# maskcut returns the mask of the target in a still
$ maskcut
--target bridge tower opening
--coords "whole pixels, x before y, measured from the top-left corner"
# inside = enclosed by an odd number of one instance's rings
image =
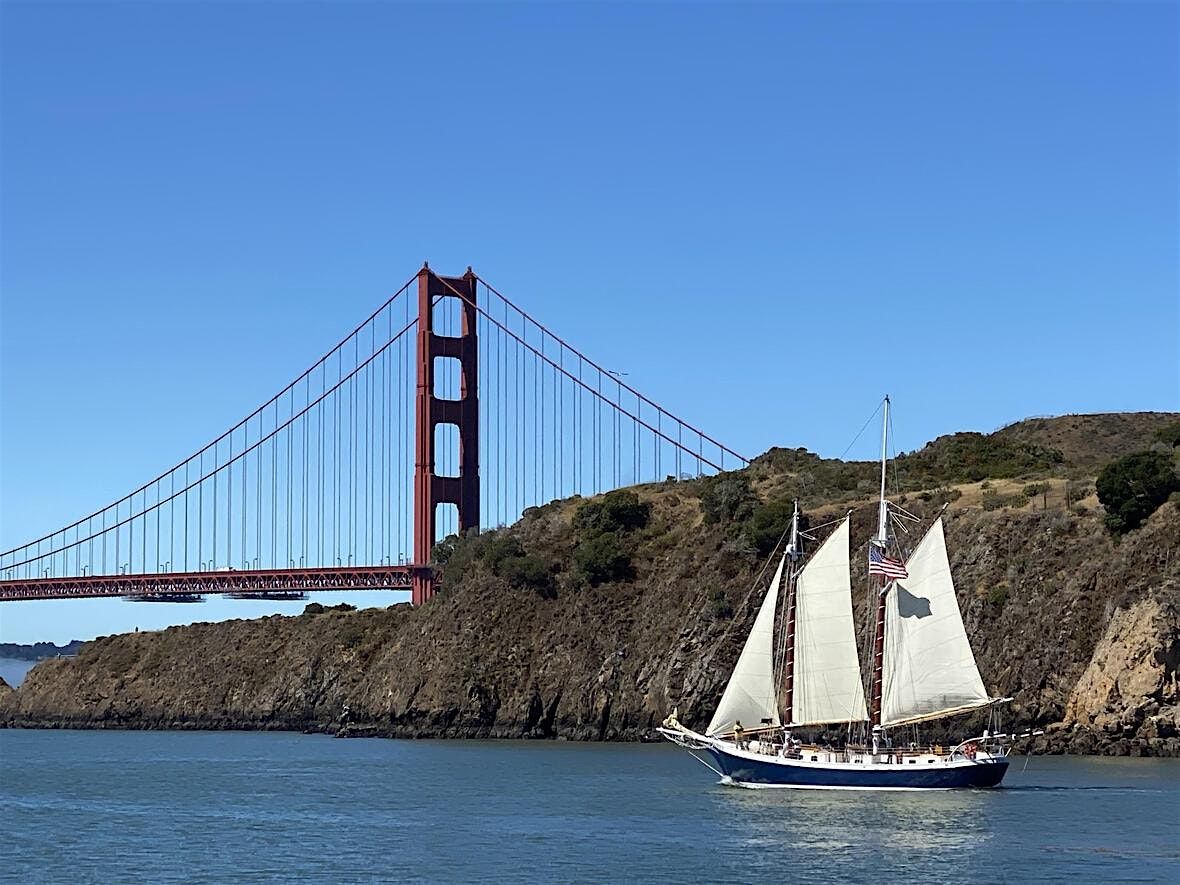
[[[418,276],[417,375],[415,421],[416,436],[414,486],[412,603],[418,606],[434,596],[434,576],[429,564],[436,537],[437,511],[440,504],[454,504],[458,512],[458,531],[478,530],[480,506],[477,306],[477,278],[470,266],[462,277],[440,277],[424,265]],[[459,443],[458,476],[439,475],[436,471],[436,427],[442,423],[456,426]],[[459,398],[454,400],[435,396],[435,358],[451,358],[459,362]],[[459,301],[460,331],[459,336],[435,334],[434,306],[441,298]]]

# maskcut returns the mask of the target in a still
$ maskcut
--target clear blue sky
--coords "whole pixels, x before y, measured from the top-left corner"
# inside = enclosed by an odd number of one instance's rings
[[[181,459],[268,398],[382,301],[423,262],[459,273],[468,264],[546,323],[667,407],[750,455],[778,443],[839,455],[886,390],[894,395],[900,449],[957,429],[987,429],[1030,414],[1177,408],[1180,403],[1180,147],[1180,6],[1174,3],[819,3],[732,5],[141,3],[4,3],[0,10],[0,323],[0,547],[5,549],[95,510]],[[226,602],[182,609],[101,602],[0,608],[0,640],[68,639],[166,620],[248,613]]]

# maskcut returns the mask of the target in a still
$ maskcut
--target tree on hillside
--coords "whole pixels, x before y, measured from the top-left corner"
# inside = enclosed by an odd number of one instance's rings
[[[1172,459],[1163,453],[1149,451],[1131,454],[1115,460],[1103,468],[1096,481],[1097,496],[1107,512],[1106,523],[1112,531],[1122,534],[1138,527],[1175,491],[1180,490],[1180,478],[1175,471]]]
[[[1174,448],[1180,447],[1180,419],[1167,425],[1157,432],[1156,437],[1162,442]]]

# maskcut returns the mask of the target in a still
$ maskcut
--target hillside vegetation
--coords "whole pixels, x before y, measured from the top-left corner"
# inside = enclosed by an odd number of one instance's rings
[[[705,725],[756,612],[762,586],[756,581],[798,495],[813,526],[853,510],[854,561],[862,562],[874,522],[875,464],[822,459],[804,450],[772,449],[744,470],[709,478],[647,485],[589,500],[571,499],[532,509],[513,527],[446,541],[435,550],[444,590],[424,607],[312,613],[109,637],[85,645],[76,658],[41,662],[17,691],[0,694],[0,721],[10,725],[125,727],[312,729],[354,735],[642,739],[676,705],[687,725]],[[946,504],[948,545],[964,618],[989,689],[1016,698],[1012,713],[1017,723],[1047,727],[1042,750],[1180,755],[1177,673],[1180,668],[1180,506],[1165,502],[1137,529],[1112,534],[1094,489],[1099,470],[1121,456],[1149,450],[1177,458],[1168,436],[1178,414],[1146,413],[1033,419],[988,435],[965,433],[943,437],[897,460],[898,495],[905,507],[928,521]],[[864,623],[864,581],[855,580],[858,622]]]

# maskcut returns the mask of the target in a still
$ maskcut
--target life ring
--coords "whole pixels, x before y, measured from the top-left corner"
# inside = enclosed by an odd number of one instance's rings
[[[969,742],[963,746],[963,754],[967,759],[972,760],[976,759],[977,750],[975,742]]]

